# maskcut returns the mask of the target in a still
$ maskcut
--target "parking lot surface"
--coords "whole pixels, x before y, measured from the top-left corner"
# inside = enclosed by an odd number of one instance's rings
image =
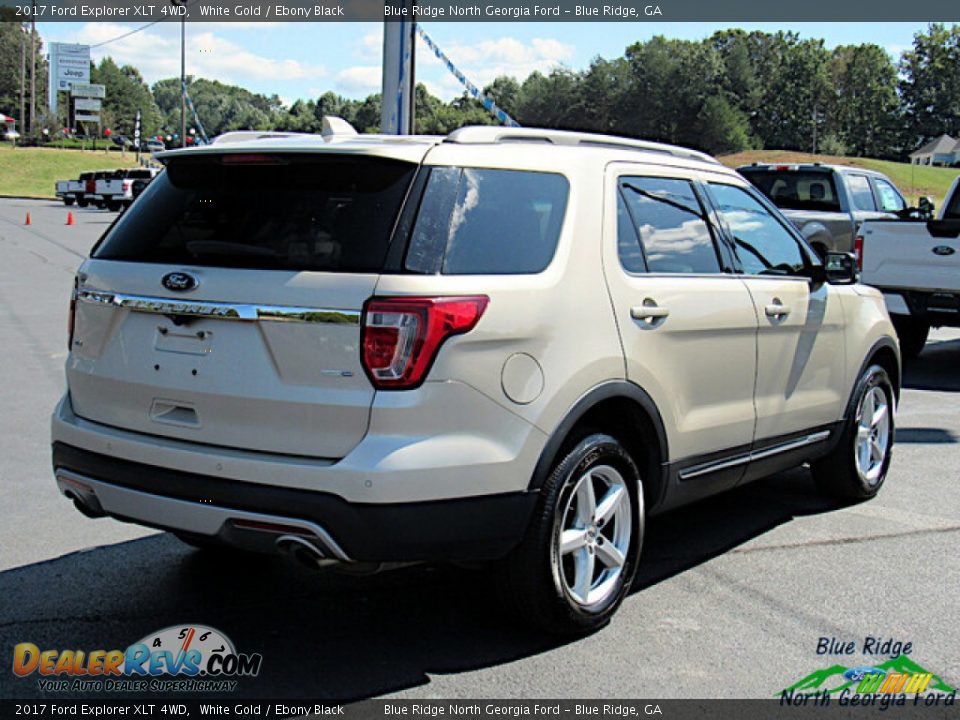
[[[906,372],[892,470],[878,499],[849,507],[817,498],[806,470],[798,469],[659,518],[650,524],[636,588],[608,627],[589,637],[566,641],[536,635],[510,623],[490,572],[446,567],[415,567],[363,578],[313,573],[280,558],[236,557],[193,551],[170,535],[107,519],[87,520],[57,493],[50,467],[48,418],[64,387],[67,309],[74,270],[116,214],[72,207],[76,225],[66,226],[68,208],[53,202],[0,199],[0,373],[4,403],[0,417],[0,476],[4,493],[0,523],[0,697],[38,697],[35,680],[15,678],[8,664],[14,644],[28,641],[47,648],[122,649],[153,631],[176,624],[199,623],[220,629],[241,651],[263,653],[261,675],[241,682],[236,694],[249,697],[564,698],[770,697],[813,672],[832,665],[877,664],[887,657],[866,657],[859,652],[867,637],[913,643],[910,658],[954,687],[960,685],[960,564],[960,331],[935,331],[921,358]],[[816,654],[820,637],[856,642],[858,653],[851,657]]]

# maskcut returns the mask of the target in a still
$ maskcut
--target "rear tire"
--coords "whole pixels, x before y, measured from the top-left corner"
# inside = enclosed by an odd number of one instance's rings
[[[880,365],[871,365],[864,372],[857,384],[851,411],[845,421],[838,443],[829,454],[811,464],[812,474],[818,490],[824,495],[853,500],[867,499],[876,496],[883,484],[890,465],[895,433],[894,411],[895,403],[893,386],[886,371]]]
[[[507,597],[524,622],[556,634],[585,633],[606,625],[627,594],[636,571],[644,530],[643,494],[640,475],[634,460],[615,438],[601,433],[592,433],[583,438],[559,460],[541,489],[538,505],[522,544],[507,559],[503,578]]]
[[[70,206],[74,205],[75,200],[72,198],[64,198],[63,202],[66,206]]]
[[[78,198],[77,203],[79,207],[84,208],[88,207],[89,203],[89,201],[85,199],[79,199]]]
[[[929,323],[916,319],[911,316],[893,315],[891,319],[897,334],[900,343],[901,355],[904,359],[915,359],[922,351],[926,343],[930,329]]]

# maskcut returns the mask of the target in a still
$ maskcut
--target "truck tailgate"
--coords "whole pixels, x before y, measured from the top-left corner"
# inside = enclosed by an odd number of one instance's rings
[[[868,221],[860,228],[863,237],[862,260],[862,282],[881,288],[898,288],[907,290],[945,291],[960,292],[960,220],[923,222],[893,221]]]

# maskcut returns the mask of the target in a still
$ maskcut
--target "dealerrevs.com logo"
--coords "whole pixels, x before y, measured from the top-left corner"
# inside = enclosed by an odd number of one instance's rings
[[[216,629],[200,625],[183,625],[169,627],[151,634],[122,650],[42,649],[34,643],[25,642],[15,645],[13,655],[13,673],[22,678],[37,676],[38,690],[49,692],[83,692],[205,691],[228,692],[236,689],[239,677],[256,677],[260,671],[263,657],[258,653],[239,653],[229,638]]]

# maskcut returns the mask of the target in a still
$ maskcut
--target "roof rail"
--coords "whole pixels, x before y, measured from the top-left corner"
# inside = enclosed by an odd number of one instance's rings
[[[467,126],[454,131],[445,138],[445,142],[465,144],[540,143],[568,146],[593,147],[601,147],[663,153],[678,157],[696,160],[713,164],[721,164],[716,159],[704,153],[667,144],[622,137],[591,133],[532,128],[520,128],[489,126]]]

